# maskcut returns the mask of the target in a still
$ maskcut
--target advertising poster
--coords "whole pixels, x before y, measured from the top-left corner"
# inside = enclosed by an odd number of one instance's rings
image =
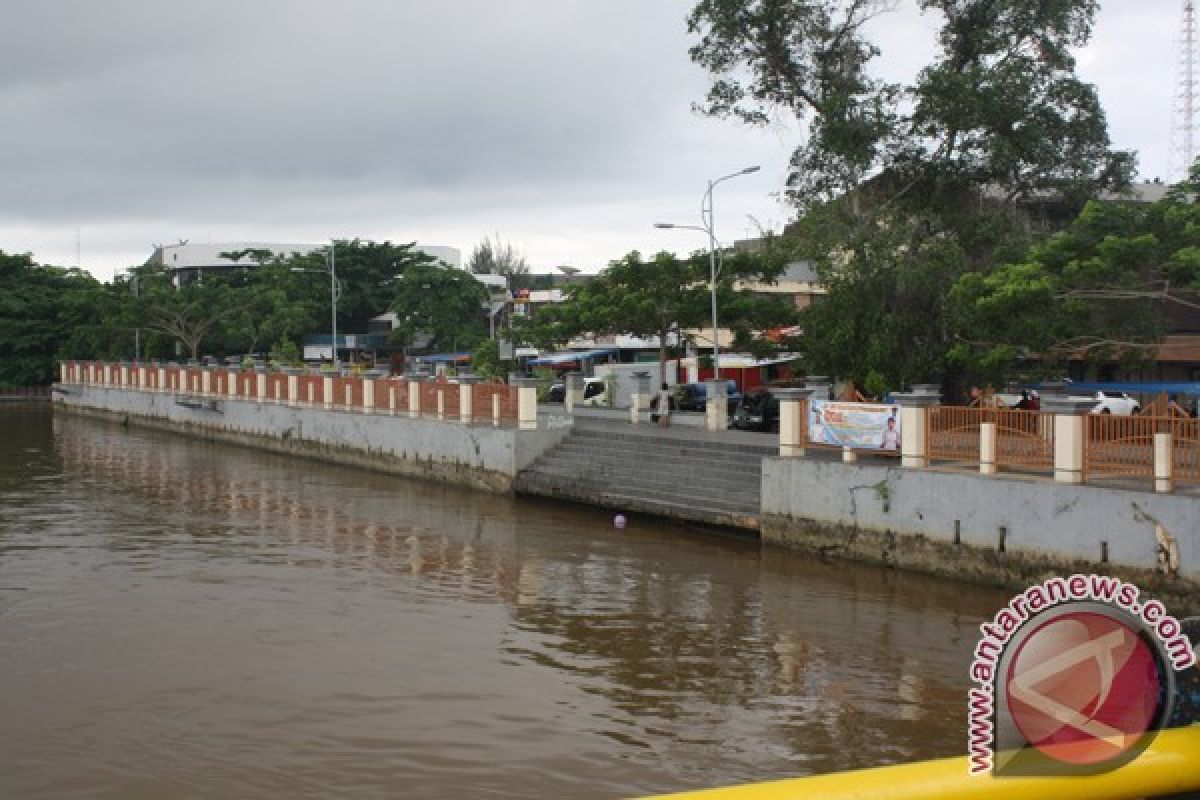
[[[810,443],[865,450],[900,451],[900,424],[899,407],[879,404],[820,401],[810,399],[808,426]]]

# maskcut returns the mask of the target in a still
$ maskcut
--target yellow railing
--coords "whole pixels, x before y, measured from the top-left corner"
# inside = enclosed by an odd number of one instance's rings
[[[1111,772],[1085,777],[1014,777],[970,776],[966,757],[952,758],[856,771],[659,796],[655,800],[847,800],[1017,800],[1049,798],[1056,800],[1124,800],[1128,798],[1149,798],[1191,791],[1200,791],[1200,725],[1159,732],[1150,747],[1135,760]]]

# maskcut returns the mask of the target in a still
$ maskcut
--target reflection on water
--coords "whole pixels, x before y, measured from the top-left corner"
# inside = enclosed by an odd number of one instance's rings
[[[0,748],[0,797],[453,797],[616,797],[811,773],[961,752],[967,663],[978,623],[1005,600],[1000,594],[849,565],[817,563],[755,544],[636,519],[619,532],[604,512],[488,495],[70,418],[30,406],[0,409]]]

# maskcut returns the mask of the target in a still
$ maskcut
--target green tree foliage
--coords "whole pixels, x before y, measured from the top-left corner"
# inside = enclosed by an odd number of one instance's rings
[[[502,242],[498,236],[494,240],[486,238],[474,248],[468,260],[467,269],[474,274],[494,274],[512,276],[522,276],[530,273],[526,260],[511,243]]]
[[[399,343],[412,345],[418,332],[432,335],[431,347],[440,350],[470,350],[487,335],[482,315],[488,299],[486,287],[466,271],[435,263],[411,264],[394,283],[391,307],[399,319],[392,336]]]
[[[99,324],[103,286],[85,271],[36,264],[29,255],[11,255],[0,252],[0,385],[44,385],[56,379],[55,362],[58,358],[90,357],[106,351],[109,344],[107,331]]]
[[[519,330],[524,340],[544,346],[561,344],[578,334],[621,334],[659,338],[659,381],[665,380],[665,364],[668,357],[667,341],[671,331],[704,326],[710,314],[709,262],[705,256],[685,260],[664,252],[645,262],[637,251],[613,262],[591,281],[569,288],[567,302],[542,308],[532,323]],[[741,254],[727,258],[717,285],[721,325],[733,329],[741,347],[757,349],[767,345],[754,334],[764,329],[794,321],[794,313],[783,303],[735,288],[736,281],[756,279],[774,280],[782,269],[784,263],[753,254]]]
[[[892,387],[942,376],[954,384],[965,364],[949,355],[960,335],[947,295],[964,273],[986,274],[1017,256],[1038,234],[1032,207],[1065,221],[1101,190],[1124,188],[1132,171],[1132,155],[1111,150],[1104,116],[1093,87],[1077,78],[1072,50],[1088,41],[1096,8],[1095,0],[919,0],[920,8],[941,18],[938,53],[909,86],[872,78],[870,67],[881,51],[868,37],[868,23],[891,5],[877,0],[699,0],[688,21],[698,39],[691,57],[715,76],[703,110],[761,125],[783,113],[805,123],[809,134],[793,155],[787,191],[806,216],[795,229],[829,293],[805,315],[805,355],[809,367],[862,381],[873,371]]]
[[[1050,368],[1068,356],[1082,355],[1098,361],[1135,360],[1150,355],[1164,332],[1165,315],[1174,308],[1200,309],[1200,211],[1186,183],[1155,204],[1090,201],[1070,227],[1033,247],[1025,258],[1008,263],[986,274],[970,273],[959,277],[950,298],[959,317],[960,340],[951,352],[953,358],[987,373],[1000,373],[1031,352],[1038,353]]]

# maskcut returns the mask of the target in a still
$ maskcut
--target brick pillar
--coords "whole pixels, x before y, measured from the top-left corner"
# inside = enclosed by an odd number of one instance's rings
[[[1154,437],[1154,487],[1156,492],[1163,493],[1170,493],[1174,490],[1173,469],[1173,434],[1169,432],[1155,432]]]
[[[299,381],[300,369],[292,367],[286,367],[281,370],[286,375],[286,391],[288,404],[292,406],[298,406],[300,403],[299,388]]]
[[[415,418],[420,416],[421,410],[421,380],[423,376],[418,373],[406,373],[405,378],[407,382],[409,416]]]
[[[459,421],[465,424],[471,424],[473,421],[473,387],[479,380],[472,376],[461,376],[459,379]]]
[[[572,414],[577,405],[583,406],[583,401],[585,385],[584,377],[581,372],[568,372],[565,377],[564,391],[564,406],[566,413]]]
[[[924,468],[928,466],[927,443],[927,433],[928,409],[940,404],[940,393],[930,390],[930,385],[919,385],[913,392],[894,395],[894,401],[900,408],[901,463],[904,468]]]
[[[783,388],[769,390],[779,403],[779,455],[786,457],[805,456],[807,423],[808,401],[814,390],[807,388]]]
[[[381,370],[370,370],[365,373],[363,379],[363,405],[364,413],[373,413],[377,404],[377,382],[385,373]]]
[[[728,400],[726,383],[723,379],[706,381],[706,428],[711,431],[722,431],[728,429]]]
[[[1041,406],[1042,410],[1054,413],[1055,449],[1054,463],[1055,471],[1055,481],[1076,484],[1083,482],[1085,430],[1085,416],[1096,403],[1092,398],[1060,397],[1044,397]]]
[[[980,457],[979,470],[981,474],[990,475],[997,473],[996,457],[997,445],[997,427],[995,422],[982,422],[980,426]]]
[[[518,394],[518,427],[522,429],[537,429],[537,380],[533,378],[518,378],[515,382]]]

